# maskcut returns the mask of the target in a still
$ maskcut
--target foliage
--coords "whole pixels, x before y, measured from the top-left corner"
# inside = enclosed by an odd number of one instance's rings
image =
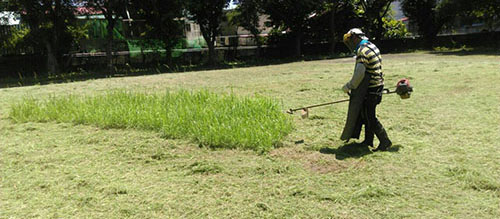
[[[1,38],[0,39],[0,45],[4,50],[11,51],[23,48],[29,48],[29,45],[26,44],[24,40],[29,33],[30,29],[24,25],[22,25],[19,27],[11,26],[6,29],[7,34],[2,34]]]
[[[145,42],[156,44],[155,40],[159,40],[163,42],[163,47],[167,52],[167,59],[171,59],[171,52],[175,45],[179,43],[183,34],[183,20],[178,19],[182,17],[183,3],[185,1],[177,0],[152,0],[148,1],[140,0],[131,0],[133,10],[136,17],[135,19],[144,19],[146,26],[144,33],[140,33],[141,39],[147,39]]]
[[[500,26],[500,0],[478,0],[474,1],[460,0],[455,0],[454,5],[456,9],[461,21],[466,24],[479,23],[484,23],[486,27],[485,30],[491,31],[495,29]]]
[[[480,4],[476,5],[479,7],[474,7],[473,13],[475,17],[485,22],[489,30],[494,30],[496,28],[500,27],[500,0],[482,0]]]
[[[409,35],[409,33],[407,29],[405,24],[401,21],[396,20],[391,17],[383,17],[382,20],[384,24],[383,27],[385,30],[383,34],[383,38],[386,39],[396,39],[403,38]]]
[[[89,23],[85,23],[85,24],[76,25],[68,26],[68,31],[74,40],[74,44],[75,43],[79,42],[77,41],[83,39],[88,39],[89,37],[89,28],[90,24]]]
[[[163,95],[152,95],[123,92],[115,92],[100,96],[86,97],[73,96],[58,98],[52,98],[46,101],[37,101],[33,99],[27,99],[13,106],[9,117],[18,122],[26,122],[30,121],[41,122],[54,121],[93,125],[105,128],[136,128],[146,130],[161,131],[167,138],[184,138],[193,140],[201,145],[217,148],[236,148],[251,149],[263,152],[268,151],[279,143],[292,129],[291,123],[281,111],[279,106],[269,99],[260,97],[254,98],[240,98],[233,94],[229,95],[220,95],[205,91],[195,92],[180,91],[175,93],[169,92]]]
[[[87,38],[88,34],[85,27],[75,21],[75,6],[93,7],[92,13],[102,13],[107,19],[107,31],[112,32],[115,24],[119,19],[131,16],[133,20],[143,22],[145,26],[137,36],[142,38],[143,47],[154,48],[163,44],[169,62],[172,48],[183,43],[182,39],[183,17],[195,20],[201,27],[203,37],[208,44],[210,63],[214,64],[216,60],[215,44],[217,37],[221,35],[221,25],[229,29],[233,27],[224,24],[226,17],[236,15],[233,21],[253,34],[259,48],[265,41],[258,36],[264,28],[260,24],[262,16],[269,18],[268,25],[274,28],[268,42],[279,41],[287,47],[295,47],[295,51],[290,55],[300,56],[302,52],[302,45],[310,43],[330,43],[330,53],[335,53],[335,47],[347,30],[354,27],[361,27],[373,41],[385,38],[397,38],[405,36],[406,31],[402,23],[391,19],[389,15],[391,0],[241,0],[238,8],[232,12],[224,11],[230,0],[190,0],[186,1],[178,0],[49,0],[45,1],[27,0],[0,1],[0,9],[7,11],[14,11],[22,15],[23,22],[28,29],[16,29],[11,36],[1,36],[0,43],[7,50],[15,49],[19,55],[24,51],[34,51],[41,56],[46,56],[48,71],[55,74],[64,69],[64,64],[71,63],[63,57],[70,53],[78,39]],[[420,35],[427,40],[427,46],[431,47],[436,35],[445,28],[450,29],[462,24],[485,24],[483,31],[491,31],[500,26],[500,0],[479,0],[475,1],[465,0],[400,0],[404,10],[412,25],[416,24]],[[110,74],[114,71],[112,52],[123,48],[113,44],[113,35],[109,33],[106,45],[107,63]]]
[[[423,36],[427,43],[427,47],[431,47],[434,42],[435,37],[441,30],[445,25],[453,21],[453,20],[457,14],[457,8],[456,1],[452,0],[434,1],[436,0],[401,0],[402,8],[405,14],[405,15],[409,17],[411,23],[418,25],[418,32]]]
[[[295,50],[294,56],[300,56],[302,52],[303,37],[308,28],[311,17],[313,17],[315,11],[321,7],[322,3],[320,0],[282,0],[278,1],[272,0],[264,0],[263,7],[264,12],[268,15],[270,20],[268,25],[276,29],[290,30],[295,40],[294,44]]]
[[[229,4],[231,0],[186,0],[186,6],[188,13],[188,17],[196,22],[200,27],[203,36],[208,45],[209,49],[209,64],[215,64],[216,60],[215,47],[216,37],[219,36],[220,30],[220,25],[225,18],[224,14],[224,10]]]
[[[360,17],[364,20],[363,28],[367,34],[371,39],[376,41],[381,40],[386,30],[384,27],[385,23],[384,20],[387,16],[390,11],[391,3],[395,0],[358,0],[358,8],[357,12]]]
[[[357,27],[358,25],[359,16],[354,12],[356,7],[354,0],[341,0],[339,1],[324,1],[320,9],[317,11],[316,16],[312,17],[309,26],[310,28],[306,36],[308,41],[315,42],[324,42],[328,40],[330,47],[330,53],[335,55],[335,47],[337,42],[341,41],[342,37],[350,28]]]
[[[22,19],[30,29],[29,34],[26,35],[25,42],[32,44],[36,51],[44,53],[47,57],[47,67],[50,73],[59,73],[63,55],[68,53],[75,39],[72,33],[72,28],[76,26],[74,14],[74,5],[72,0],[52,0],[48,1],[26,0],[13,0],[9,2],[9,8],[21,14]]]
[[[110,74],[114,73],[113,55],[112,53],[114,48],[113,45],[114,36],[113,32],[116,24],[122,17],[122,15],[126,14],[127,7],[129,3],[129,0],[86,0],[86,6],[94,9],[93,11],[102,13],[107,21],[107,35],[106,52],[106,56],[107,68]]]
[[[329,16],[328,22],[328,26],[327,28],[329,37],[325,37],[329,40],[330,48],[330,53],[333,55],[336,51],[335,52],[336,43],[342,39],[343,35],[347,30],[351,28],[353,24],[352,21],[356,20],[356,14],[354,13],[355,5],[355,0],[336,0],[332,1],[328,1],[325,5],[324,8]],[[317,31],[316,32],[321,33],[324,31]],[[351,21],[351,22],[344,22],[346,21]]]
[[[261,26],[260,21],[261,17],[260,17],[263,13],[262,7],[263,5],[263,0],[241,0],[239,5],[236,10],[236,14],[232,21],[232,22],[237,24],[247,30],[252,34],[257,45],[260,47],[262,43],[262,39],[259,37],[264,27]]]

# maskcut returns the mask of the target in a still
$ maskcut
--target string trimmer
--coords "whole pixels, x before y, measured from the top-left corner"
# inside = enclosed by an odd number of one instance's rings
[[[388,94],[397,93],[400,97],[402,99],[406,99],[410,98],[412,91],[413,93],[413,88],[410,84],[408,79],[402,79],[398,81],[398,82],[395,90],[391,91],[388,89],[384,89],[382,93],[383,94]],[[287,110],[286,113],[291,114],[295,112],[300,110],[302,118],[307,118],[309,114],[309,109],[319,107],[336,104],[340,103],[347,102],[350,100],[348,99],[343,99],[345,100],[340,100],[331,102],[312,105],[298,108],[292,109]]]

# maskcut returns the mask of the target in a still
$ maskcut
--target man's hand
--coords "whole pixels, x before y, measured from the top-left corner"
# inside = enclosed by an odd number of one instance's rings
[[[349,93],[351,89],[349,88],[348,83],[346,84],[342,87],[342,89],[345,93]]]

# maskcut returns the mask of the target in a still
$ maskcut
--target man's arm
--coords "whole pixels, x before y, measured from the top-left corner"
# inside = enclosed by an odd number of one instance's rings
[[[352,77],[350,81],[344,86],[344,90],[346,90],[346,88],[350,90],[352,89],[356,89],[362,81],[364,77],[366,68],[364,64],[360,62],[359,61],[356,65],[353,76]]]

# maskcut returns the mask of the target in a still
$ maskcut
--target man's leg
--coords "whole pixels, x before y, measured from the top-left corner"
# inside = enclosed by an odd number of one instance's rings
[[[368,115],[367,111],[366,102],[365,104],[362,111],[362,115],[363,121],[365,125],[365,135],[364,140],[361,144],[368,146],[374,146],[373,142],[374,138],[374,133],[370,127],[368,119]]]
[[[372,94],[369,94],[365,102],[364,112],[364,116],[366,119],[366,125],[365,130],[368,130],[368,134],[371,134],[371,136],[367,136],[372,138],[372,146],[373,144],[373,134],[376,135],[380,142],[379,147],[373,151],[380,151],[378,150],[384,151],[388,149],[392,144],[392,143],[388,137],[386,131],[382,125],[376,117],[376,109],[377,105],[381,102],[381,96]],[[366,140],[370,140],[369,138]]]

